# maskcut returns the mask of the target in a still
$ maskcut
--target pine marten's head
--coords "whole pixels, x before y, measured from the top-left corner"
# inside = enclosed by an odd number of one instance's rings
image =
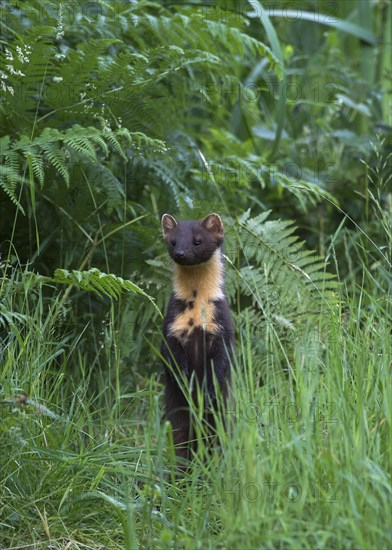
[[[171,258],[178,264],[185,266],[197,265],[208,261],[223,242],[223,226],[221,218],[218,214],[212,213],[206,217],[201,221],[185,221],[179,222],[172,216],[168,214],[164,214],[162,218],[162,226],[164,237],[166,241]]]

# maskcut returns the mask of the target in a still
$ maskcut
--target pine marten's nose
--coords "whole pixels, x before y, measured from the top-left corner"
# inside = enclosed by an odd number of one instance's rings
[[[175,253],[175,258],[178,259],[183,258],[185,254],[183,250],[177,250]]]

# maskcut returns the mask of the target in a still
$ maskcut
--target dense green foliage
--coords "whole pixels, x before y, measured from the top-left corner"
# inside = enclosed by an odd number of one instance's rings
[[[391,545],[387,514],[391,492],[390,436],[392,412],[390,387],[392,282],[391,103],[391,5],[385,1],[353,0],[338,3],[276,2],[171,3],[167,2],[21,2],[15,0],[2,2],[0,57],[0,272],[0,445],[4,448],[0,474],[0,547],[117,548],[154,547],[373,548]],[[221,434],[222,452],[206,461],[200,452],[185,483],[175,479],[170,429],[162,420],[159,346],[162,314],[170,291],[171,267],[161,239],[159,221],[165,211],[183,218],[200,218],[213,211],[222,213],[226,234],[227,290],[236,326],[238,343],[233,436]]]

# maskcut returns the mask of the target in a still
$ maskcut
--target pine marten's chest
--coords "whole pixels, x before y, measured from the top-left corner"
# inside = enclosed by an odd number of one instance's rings
[[[220,329],[215,317],[215,305],[214,298],[205,296],[196,289],[182,303],[183,312],[179,313],[171,324],[169,329],[171,334],[175,336],[181,341],[188,338],[197,328],[201,328],[203,331],[215,334]]]
[[[219,254],[214,254],[210,261],[197,266],[185,267],[176,266],[174,285],[174,295],[180,305],[179,310],[169,327],[170,333],[178,338],[181,342],[186,342],[196,329],[201,329],[205,332],[212,334],[217,334],[220,330],[220,325],[216,318],[216,303],[224,298],[222,289],[223,271],[222,261]]]

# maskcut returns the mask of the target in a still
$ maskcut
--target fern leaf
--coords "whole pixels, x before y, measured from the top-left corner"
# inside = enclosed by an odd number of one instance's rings
[[[105,296],[112,299],[118,299],[123,292],[131,292],[142,296],[151,302],[157,312],[162,316],[158,307],[156,306],[154,298],[147,294],[137,285],[131,281],[124,279],[113,274],[106,274],[95,268],[85,271],[80,271],[74,270],[70,271],[63,269],[56,269],[55,273],[53,278],[48,279],[49,281],[68,285],[73,285],[82,290],[86,290],[95,293],[101,297]]]
[[[69,129],[65,132],[64,139],[64,143],[69,147],[75,151],[81,154],[82,157],[87,157],[89,160],[96,161],[97,159],[96,151],[92,143],[88,134],[88,129],[83,128],[78,125],[76,125]]]
[[[12,167],[4,165],[0,165],[0,186],[10,199],[17,208],[24,214],[26,214],[16,195],[16,186],[18,182],[22,182],[24,181],[22,177]]]
[[[238,272],[238,283],[242,294],[251,299],[254,307],[261,312],[265,322],[272,324],[277,332],[297,328],[304,322],[312,322],[316,315],[320,318],[320,313],[332,307],[335,302],[334,293],[337,284],[332,275],[326,272],[326,263],[312,252],[307,250],[294,233],[295,229],[291,221],[268,220],[269,211],[254,217],[250,217],[250,210],[239,216],[238,222],[241,247],[235,255],[234,265],[239,262],[242,264]]]
[[[70,181],[69,171],[65,163],[64,152],[60,148],[55,145],[49,144],[45,144],[42,148],[49,162],[63,178],[68,188]]]
[[[37,150],[31,148],[27,153],[27,157],[31,165],[34,176],[36,177],[42,189],[44,182],[44,164],[42,156],[39,155]]]

